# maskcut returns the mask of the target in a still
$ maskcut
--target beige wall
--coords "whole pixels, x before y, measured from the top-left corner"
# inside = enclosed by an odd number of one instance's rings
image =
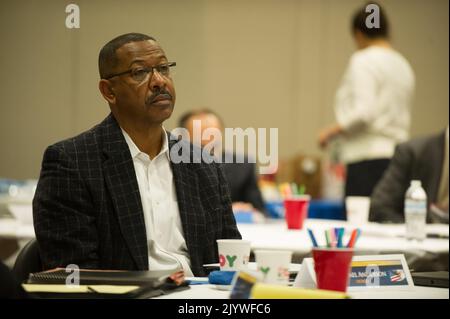
[[[70,1],[18,1],[6,0],[0,2],[0,31],[2,42],[0,68],[2,76],[0,90],[2,101],[0,108],[0,177],[21,178],[37,178],[43,151],[47,145],[87,129],[106,116],[108,107],[98,92],[97,56],[102,45],[116,35],[128,32],[143,32],[157,37],[171,60],[177,61],[175,80],[177,92],[176,110],[165,126],[174,128],[178,115],[192,107],[207,106],[222,114],[227,126],[252,127],[279,127],[280,155],[284,157],[302,151],[320,155],[316,142],[317,130],[333,120],[332,102],[335,90],[350,55],[354,48],[349,32],[349,19],[354,8],[366,1],[355,0],[259,0],[123,1],[77,0],[81,13],[81,29],[65,29],[65,7]],[[382,0],[392,22],[394,44],[410,61],[416,73],[417,87],[411,132],[413,136],[438,131],[448,123],[449,99],[448,0]]]

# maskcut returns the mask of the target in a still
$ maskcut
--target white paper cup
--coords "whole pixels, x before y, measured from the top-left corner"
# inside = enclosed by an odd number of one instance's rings
[[[289,268],[291,261],[292,255],[292,251],[272,250],[255,250],[255,258],[257,265],[257,270],[262,274],[264,282],[271,284],[288,285],[289,281]]]
[[[246,240],[230,239],[217,239],[219,257],[220,269],[228,271],[233,270],[242,270],[247,269],[248,264],[250,255],[250,241]]]
[[[368,222],[370,206],[370,197],[358,196],[349,196],[345,199],[346,203],[347,221],[352,224],[357,225],[362,225]]]

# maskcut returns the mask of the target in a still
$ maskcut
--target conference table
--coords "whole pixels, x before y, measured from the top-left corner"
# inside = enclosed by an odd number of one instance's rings
[[[347,293],[351,299],[449,299],[449,289],[441,288],[415,286],[411,289],[386,291],[387,290],[379,291],[375,290],[365,291],[356,291]],[[154,299],[229,299],[230,291],[218,289],[215,285],[207,284],[197,285],[190,286],[190,289],[184,290],[166,295],[162,295]]]
[[[306,230],[308,228],[315,232],[319,245],[325,245],[324,231],[333,227],[343,227],[345,230],[344,243],[346,243],[352,230],[356,227],[361,228],[361,235],[355,246],[355,255],[404,254],[410,268],[416,271],[448,270],[449,248],[449,226],[445,224],[427,224],[427,238],[421,242],[408,240],[404,237],[405,225],[401,224],[387,224],[369,223],[362,225],[352,225],[345,221],[316,219],[307,219],[302,230],[288,230],[284,220],[278,219],[269,219],[262,223],[256,223],[252,224],[240,223],[238,227],[243,238],[250,241],[252,252],[258,249],[288,250],[293,252],[292,262],[301,263],[304,257],[310,257],[312,245]],[[18,239],[20,248],[28,241],[35,237],[33,225],[29,223],[25,223],[12,218],[0,218],[0,238]]]
[[[283,220],[278,219],[256,224],[237,224],[243,238],[250,241],[252,251],[259,249],[289,250],[293,252],[293,262],[301,263],[304,257],[311,257],[312,243],[305,229],[313,230],[319,245],[325,245],[325,230],[335,227],[341,227],[345,228],[344,243],[348,241],[351,231],[357,227],[361,230],[361,235],[355,246],[355,255],[403,254],[404,254],[409,266],[416,271],[448,270],[449,248],[449,226],[445,224],[430,224],[426,225],[427,238],[421,242],[405,239],[405,224],[389,224],[369,223],[362,225],[352,225],[345,221],[316,219],[307,219],[302,230],[288,230],[286,224]]]
[[[392,288],[394,289],[386,288],[348,289],[347,294],[351,299],[449,299],[449,288],[444,288],[417,286],[412,287]],[[200,300],[209,299],[230,299],[230,293],[231,285],[228,290],[223,288],[227,286],[209,284],[207,277],[189,277],[185,279],[195,282],[195,285],[191,285],[188,289],[156,297],[153,299],[196,299]],[[300,272],[302,265],[297,263],[291,263],[289,267],[290,271],[294,273]],[[247,268],[251,271],[256,271],[257,266],[255,262],[250,262]]]
[[[289,230],[283,220],[277,219],[270,219],[263,223],[247,224],[237,224],[243,238],[250,241],[252,252],[259,249],[289,250],[293,252],[292,264],[301,264],[304,257],[310,257],[312,245],[306,229],[312,229],[316,235],[319,245],[325,245],[324,231],[333,227],[341,227],[345,229],[344,243],[346,243],[352,230],[356,227],[361,228],[361,235],[355,246],[355,255],[404,254],[410,268],[416,271],[448,270],[449,234],[449,225],[433,224],[427,225],[428,238],[421,242],[407,240],[404,236],[405,230],[405,225],[367,223],[363,225],[353,225],[343,221],[334,220],[306,219],[303,229],[299,230]],[[449,290],[441,288],[423,287],[416,286],[411,289],[400,291],[357,291],[349,292],[349,297],[357,299],[396,299],[433,298],[431,299],[449,298]],[[21,222],[12,218],[0,218],[0,238],[15,239],[19,241],[21,246],[31,239],[35,237],[33,225]],[[157,298],[196,299],[228,299],[231,292],[217,289],[215,285],[202,284],[192,286],[186,290],[159,297]]]

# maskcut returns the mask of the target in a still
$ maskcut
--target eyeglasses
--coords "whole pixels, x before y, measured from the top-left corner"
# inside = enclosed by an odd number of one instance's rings
[[[161,64],[156,66],[150,67],[138,67],[130,69],[126,71],[110,75],[104,78],[107,80],[117,76],[120,76],[129,73],[132,79],[138,82],[142,82],[145,81],[150,80],[155,70],[160,74],[166,77],[170,75],[170,68],[176,66],[176,62],[167,62],[169,63]]]

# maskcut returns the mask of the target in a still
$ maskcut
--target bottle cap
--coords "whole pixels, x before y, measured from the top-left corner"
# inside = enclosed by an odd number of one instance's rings
[[[411,186],[413,186],[420,187],[421,185],[421,181],[419,180],[412,180],[411,182]]]

